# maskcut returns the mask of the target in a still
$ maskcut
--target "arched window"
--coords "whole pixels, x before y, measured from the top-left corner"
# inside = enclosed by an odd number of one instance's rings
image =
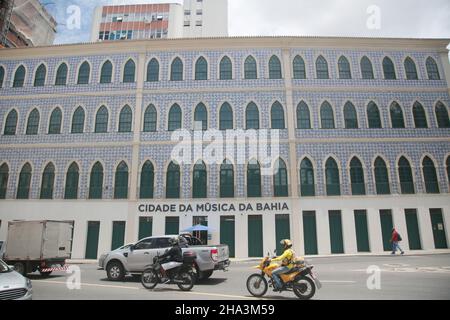
[[[52,199],[53,197],[54,184],[55,176],[55,168],[53,164],[49,163],[45,168],[43,172],[42,177],[40,195],[40,199]]]
[[[18,115],[16,110],[12,110],[8,113],[5,124],[4,135],[15,135],[17,126]]]
[[[38,133],[39,128],[40,116],[39,112],[37,109],[33,109],[29,115],[27,125],[26,131],[26,135],[37,135]]]
[[[436,104],[435,111],[438,127],[441,128],[450,128],[450,124],[448,111],[446,106],[441,102],[440,101]]]
[[[278,102],[276,102],[272,105],[271,112],[271,125],[272,129],[285,129],[285,119],[283,106]]]
[[[9,168],[7,164],[5,163],[0,166],[0,199],[6,199],[7,190],[9,177]]]
[[[220,64],[220,80],[231,80],[232,78],[232,63],[229,57],[225,56],[221,59]]]
[[[341,56],[338,61],[339,77],[341,79],[350,79],[352,78],[350,66],[349,62],[347,58],[343,56]]]
[[[109,61],[104,62],[101,69],[100,83],[104,84],[107,83],[111,83],[112,81],[112,75],[113,67],[112,63],[108,60]]]
[[[416,65],[413,60],[409,57],[407,57],[404,62],[404,66],[407,80],[418,80],[418,77]]]
[[[390,113],[392,125],[392,128],[405,128],[405,123],[402,109],[398,103],[397,102],[393,102],[390,107]]]
[[[288,195],[288,181],[287,170],[285,162],[281,159],[278,159],[276,164],[275,165],[276,172],[275,173],[273,179],[274,196],[277,197],[287,197]]]
[[[152,58],[148,64],[147,67],[147,82],[155,82],[159,81],[159,72],[160,68],[158,60],[156,58]]]
[[[355,157],[351,160],[350,165],[350,175],[351,181],[352,195],[365,195],[366,193],[365,183],[364,172],[363,167],[360,160]]]
[[[387,167],[385,162],[381,157],[377,157],[377,158],[374,163],[374,172],[376,187],[376,191],[378,195],[383,195],[390,194],[390,188],[389,177]]]
[[[326,162],[325,168],[326,184],[326,191],[328,196],[334,196],[339,195],[341,194],[340,189],[340,183],[339,170],[336,162],[333,158],[329,158]]]
[[[84,131],[85,111],[84,110],[80,105],[75,111],[72,118],[72,126],[71,133],[76,134],[81,133],[85,132]]]
[[[274,55],[274,56],[271,57],[269,61],[269,79],[281,79],[282,77],[281,63],[278,57]]]
[[[69,167],[66,176],[64,199],[76,199],[78,198],[79,176],[79,168],[77,164],[78,163],[73,162]]]
[[[166,198],[171,199],[175,199],[180,198],[180,169],[179,165],[174,163],[175,162],[171,162],[169,165],[167,172],[166,183]]]
[[[61,109],[57,107],[52,112],[50,117],[48,133],[51,134],[60,134],[61,132],[62,118],[62,114]]]
[[[88,62],[86,61],[81,64],[81,65],[78,72],[78,79],[77,84],[89,84],[90,76],[90,66]]]
[[[261,197],[261,177],[260,166],[258,162],[254,160],[250,160],[247,167],[247,197]]]
[[[89,199],[102,199],[103,195],[103,177],[104,179],[103,167],[101,163],[100,162],[96,162],[92,169],[90,174],[89,193]]]
[[[5,75],[5,70],[1,65],[0,68],[0,88],[2,88],[4,83]]]
[[[358,127],[358,122],[357,113],[354,105],[349,101],[345,104],[344,109],[345,129],[357,129]]]
[[[327,60],[322,56],[319,56],[316,61],[316,67],[317,79],[329,79],[329,75],[328,66]]]
[[[194,117],[194,129],[197,130],[201,130],[206,131],[208,128],[208,117],[207,110],[204,104],[200,103],[201,104],[198,104],[195,110]]]
[[[230,105],[226,102],[221,106],[220,113],[220,130],[232,130],[233,128],[233,111]]]
[[[306,79],[306,70],[305,63],[303,58],[297,55],[294,59],[293,62],[293,73],[294,79]]]
[[[156,132],[157,130],[157,114],[156,109],[154,105],[150,104],[146,109],[145,113],[144,114],[144,132]]]
[[[140,199],[152,199],[154,196],[154,168],[153,164],[149,161],[146,161],[142,167],[140,185]]]
[[[307,158],[306,158],[302,160],[300,167],[300,174],[301,192],[301,196],[315,196],[315,187],[314,168],[312,162]]]
[[[383,60],[383,66],[384,76],[386,80],[396,80],[396,76],[395,69],[394,65],[391,59],[387,57],[386,56]]]
[[[192,190],[193,194],[192,193],[193,198],[206,198],[207,196],[207,175],[206,166],[204,162],[203,161],[199,161],[194,165],[193,174],[193,186]]]
[[[180,58],[176,57],[172,62],[171,67],[171,81],[182,81],[183,79],[183,63]]]
[[[405,157],[401,157],[399,160],[398,165],[398,170],[402,194],[413,194],[415,193],[413,177],[412,170],[409,162]]]
[[[22,168],[20,173],[19,176],[19,180],[17,190],[16,198],[19,199],[28,199],[29,197],[30,187],[31,181],[32,171],[31,167],[29,163],[26,163]]]
[[[208,78],[208,64],[205,58],[203,57],[201,57],[197,59],[195,66],[195,80],[207,80]]]
[[[14,79],[13,82],[13,87],[23,87],[24,85],[26,70],[24,66],[22,65],[20,66],[19,66],[15,73]]]
[[[127,105],[122,108],[122,109],[120,113],[119,120],[119,132],[124,133],[133,131],[132,130],[132,112],[131,108]]]
[[[55,84],[57,86],[65,86],[67,83],[68,68],[66,64],[64,63],[63,63],[58,67],[56,75]]]
[[[368,122],[369,128],[382,128],[380,113],[378,106],[373,102],[370,102],[368,105],[367,110]]]
[[[363,79],[374,79],[374,75],[373,68],[372,64],[368,57],[364,56],[361,60],[360,64],[362,76]]]
[[[423,160],[422,165],[423,174],[425,185],[426,193],[432,194],[436,194],[440,192],[439,187],[439,183],[434,163],[429,157],[425,157]]]
[[[245,61],[244,66],[244,78],[247,79],[257,79],[257,66],[255,58],[252,56],[248,56]]]
[[[99,110],[97,111],[95,123],[95,133],[106,133],[108,132],[108,128],[109,116],[108,110],[105,106],[101,106]]]
[[[426,61],[426,67],[428,75],[429,80],[440,80],[440,76],[438,67],[436,62],[433,58],[429,57],[428,57]]]
[[[135,72],[136,66],[134,60],[130,59],[129,59],[125,65],[124,67],[123,82],[126,83],[134,83],[135,81]]]
[[[246,128],[247,130],[252,129],[258,129],[260,128],[259,119],[259,111],[257,105],[252,102],[247,106],[246,113]]]
[[[227,160],[223,160],[225,161],[221,164],[220,173],[220,197],[223,198],[233,198],[234,196],[234,169],[233,164],[229,161]]]
[[[115,199],[127,199],[128,197],[128,178],[129,174],[128,167],[126,163],[122,161],[117,167],[115,174],[114,198]]]
[[[423,106],[419,102],[415,102],[413,106],[413,115],[416,129],[417,128],[428,128],[428,124],[425,111]]]
[[[335,127],[334,117],[334,113],[332,108],[330,104],[326,101],[322,104],[320,112],[321,118],[321,123],[322,129],[334,129]]]
[[[44,86],[45,84],[46,79],[47,69],[44,64],[41,64],[36,70],[35,74],[34,85],[36,87]]]
[[[302,101],[298,104],[297,109],[297,123],[298,129],[311,129],[310,111],[308,105],[303,101]]]
[[[182,114],[181,109],[178,104],[174,104],[171,108],[169,112],[168,129],[170,131],[174,131],[182,128]]]

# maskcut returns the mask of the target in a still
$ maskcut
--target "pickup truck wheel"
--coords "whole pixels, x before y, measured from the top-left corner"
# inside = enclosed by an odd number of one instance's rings
[[[25,274],[25,267],[24,263],[20,262],[17,262],[13,264],[14,268],[15,271],[24,276]]]
[[[52,272],[53,271],[45,272],[39,271],[41,276],[45,278],[46,277],[50,276],[50,275]]]
[[[124,278],[125,274],[124,269],[121,263],[116,261],[115,261],[108,263],[108,264],[106,268],[107,276],[110,281],[122,281]]]

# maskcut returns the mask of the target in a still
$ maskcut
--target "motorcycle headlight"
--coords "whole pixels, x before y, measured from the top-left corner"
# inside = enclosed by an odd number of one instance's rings
[[[27,278],[26,281],[27,289],[30,290],[32,289],[32,285],[31,280]]]

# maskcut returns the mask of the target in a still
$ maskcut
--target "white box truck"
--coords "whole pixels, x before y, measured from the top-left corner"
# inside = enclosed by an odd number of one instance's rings
[[[9,265],[13,265],[16,271],[24,275],[33,272],[38,271],[44,276],[48,276],[54,268],[62,268],[65,264],[65,260],[71,258],[71,252],[72,234],[73,226],[72,222],[43,220],[44,221],[15,221],[9,222],[6,244],[4,251],[3,260]]]

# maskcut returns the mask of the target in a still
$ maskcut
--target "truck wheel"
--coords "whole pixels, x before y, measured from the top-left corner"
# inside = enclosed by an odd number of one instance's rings
[[[106,268],[107,276],[110,281],[122,281],[124,278],[125,274],[124,269],[121,263],[117,261],[109,262]]]
[[[21,262],[17,262],[13,264],[14,268],[15,271],[24,276],[26,274],[25,269],[25,264]]]
[[[51,276],[49,275],[53,272],[51,271],[45,272],[39,271],[40,275],[45,278],[49,276]]]

